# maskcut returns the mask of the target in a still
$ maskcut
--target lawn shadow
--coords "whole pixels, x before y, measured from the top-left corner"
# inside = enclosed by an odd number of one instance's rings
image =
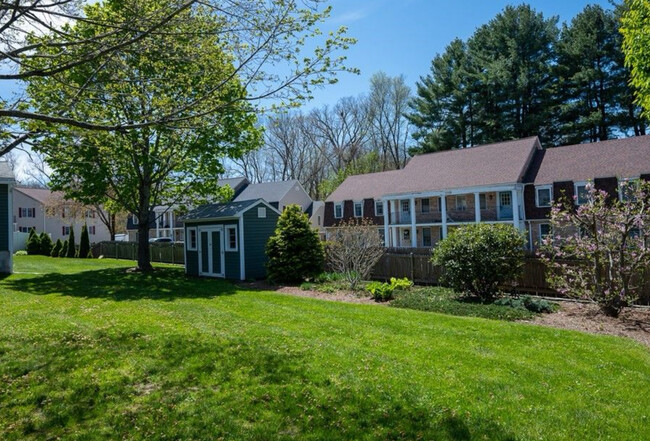
[[[38,295],[57,294],[74,297],[87,298],[103,298],[119,301],[145,299],[163,300],[170,301],[182,298],[211,298],[219,296],[236,294],[238,290],[232,283],[222,280],[186,277],[182,269],[170,268],[159,268],[153,273],[126,272],[124,268],[93,270],[70,274],[50,273],[38,276],[25,278],[9,278],[2,281],[2,285],[13,290]]]

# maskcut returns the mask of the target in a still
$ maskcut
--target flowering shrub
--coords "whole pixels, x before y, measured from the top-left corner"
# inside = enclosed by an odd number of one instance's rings
[[[614,200],[604,191],[598,190],[591,184],[587,184],[588,202],[577,207],[565,199],[553,205],[550,218],[552,234],[543,239],[540,248],[540,256],[547,266],[547,278],[552,287],[565,295],[590,299],[598,303],[604,313],[611,316],[617,316],[623,308],[638,299],[645,272],[650,264],[650,184],[643,181],[623,181],[619,190],[625,201]]]

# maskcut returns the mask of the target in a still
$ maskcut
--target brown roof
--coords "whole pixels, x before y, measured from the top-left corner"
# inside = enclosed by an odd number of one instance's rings
[[[63,193],[58,191],[52,191],[48,189],[32,188],[19,187],[15,187],[14,191],[18,191],[39,202],[45,204],[53,198],[63,198]]]
[[[328,197],[326,201],[359,200],[365,198],[376,198],[388,195],[434,191],[515,183],[521,182],[535,149],[541,148],[537,136],[523,139],[490,144],[464,149],[446,151],[415,156],[402,170],[353,176],[348,178]]]
[[[551,148],[546,149],[536,174],[531,175],[529,180],[537,184],[550,184],[554,182],[569,181],[583,181],[606,177],[637,177],[641,175],[650,173],[650,135],[590,143]]]

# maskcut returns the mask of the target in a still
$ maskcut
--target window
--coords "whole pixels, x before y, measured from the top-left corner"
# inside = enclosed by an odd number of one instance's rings
[[[342,203],[338,203],[334,205],[334,217],[338,219],[342,218],[343,216],[343,208]]]
[[[188,242],[187,249],[191,251],[196,251],[197,249],[197,229],[195,228],[188,228],[187,230],[188,238]]]
[[[467,210],[467,199],[465,195],[461,195],[463,196],[456,196],[456,210],[460,211],[464,211]]]
[[[19,207],[19,217],[22,218],[35,218],[35,208],[25,208],[21,207],[20,209]]]
[[[64,236],[68,236],[70,233],[70,227],[68,226],[62,226],[62,235]]]
[[[96,226],[89,226],[88,229],[89,234],[91,235],[95,235],[96,233]]]
[[[634,201],[634,194],[636,187],[639,178],[627,178],[620,180],[618,189],[619,193],[619,201]]]
[[[552,186],[541,186],[539,187],[535,187],[536,191],[536,207],[550,207],[552,199]]]
[[[575,183],[574,187],[575,193],[575,201],[576,205],[582,205],[588,203],[588,196],[587,185],[584,181],[579,183]]]
[[[540,240],[542,240],[551,234],[551,228],[550,224],[546,223],[541,223],[543,224],[539,224],[539,236]]]
[[[424,213],[429,213],[430,211],[430,202],[429,198],[426,198],[421,200],[421,212]]]
[[[363,215],[363,203],[361,202],[354,202],[354,217],[362,217]]]
[[[86,217],[89,218],[94,218],[96,217],[95,212],[94,210],[86,210]]]
[[[404,213],[409,213],[410,211],[410,205],[409,200],[402,200],[401,203],[401,211]]]
[[[487,201],[486,194],[482,193],[480,194],[479,195],[479,209],[482,210],[486,210],[487,208]]]
[[[226,237],[226,251],[237,251],[238,247],[237,246],[237,227],[234,225],[229,225],[225,227]]]
[[[258,218],[266,218],[267,213],[266,212],[266,207],[258,207],[257,211],[258,215],[257,213]]]
[[[402,230],[402,237],[404,241],[410,241],[410,229],[406,229]]]
[[[321,216],[317,216],[317,225],[320,226],[321,226]]]
[[[381,201],[375,201],[375,216],[383,216],[383,202]]]
[[[422,233],[422,243],[424,247],[431,247],[432,243],[431,228],[423,228]]]
[[[23,226],[19,227],[19,232],[25,233],[29,233],[30,229],[30,227],[21,227]]]

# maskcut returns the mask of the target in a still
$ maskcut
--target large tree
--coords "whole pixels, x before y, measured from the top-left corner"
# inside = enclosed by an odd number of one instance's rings
[[[142,44],[135,43],[110,59],[99,62],[101,69],[91,63],[65,71],[65,85],[50,77],[30,79],[28,91],[36,108],[49,109],[67,101],[67,86],[76,83],[80,85],[92,80],[95,84],[93,95],[85,94],[69,111],[76,119],[115,121],[141,120],[148,115],[168,114],[191,103],[197,115],[172,124],[157,124],[115,132],[94,131],[59,125],[33,124],[43,135],[36,148],[46,154],[48,162],[54,170],[51,183],[53,188],[63,190],[68,197],[90,205],[108,197],[137,217],[139,224],[138,269],[151,270],[148,240],[150,212],[154,206],[174,202],[188,195],[218,195],[216,177],[223,171],[222,161],[225,156],[236,156],[258,145],[259,133],[254,126],[255,118],[245,100],[246,92],[237,75],[232,56],[225,52],[219,41],[219,31],[223,24],[209,10],[195,9],[185,11],[175,23],[175,32]],[[87,7],[87,16],[97,21],[119,19],[123,14],[144,13],[153,1],[141,1],[142,12],[132,8],[122,8],[119,1]],[[84,22],[70,28],[69,32],[85,36],[97,31],[93,24]]]
[[[639,104],[643,107],[646,117],[650,115],[650,34],[647,29],[650,29],[650,3],[646,0],[625,0],[624,3],[620,31],[624,37],[623,46],[623,50],[625,54],[625,63],[631,70],[631,81],[636,90],[637,99]]]

